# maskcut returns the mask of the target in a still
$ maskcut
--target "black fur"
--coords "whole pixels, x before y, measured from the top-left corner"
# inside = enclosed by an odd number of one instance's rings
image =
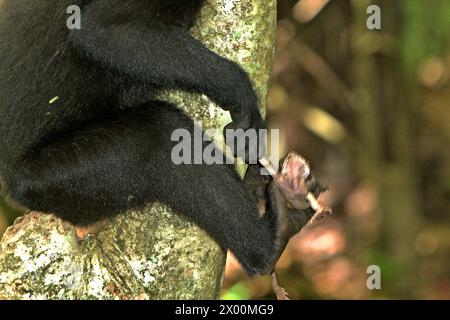
[[[193,121],[173,106],[154,100],[155,93],[162,89],[181,89],[205,94],[231,112],[234,127],[259,129],[264,126],[257,105],[257,99],[247,75],[235,64],[211,52],[188,34],[202,5],[203,0],[3,0],[0,11],[0,175],[11,198],[19,204],[34,210],[54,213],[76,225],[85,225],[156,200],[162,201],[192,219],[215,237],[222,246],[232,250],[248,272],[253,274],[270,271],[276,251],[274,243],[277,226],[273,215],[267,214],[262,220],[258,216],[255,197],[245,187],[231,167],[224,165],[173,165],[170,156],[174,143],[169,140],[172,131],[181,127],[193,131]],[[74,3],[82,8],[82,29],[70,31],[66,26],[66,8]],[[58,100],[48,103],[56,95]]]

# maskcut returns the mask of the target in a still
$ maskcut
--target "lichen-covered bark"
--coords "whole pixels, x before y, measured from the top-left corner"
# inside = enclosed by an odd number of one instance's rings
[[[218,297],[225,259],[225,252],[203,231],[185,218],[176,214],[168,207],[157,203],[148,206],[143,212],[128,212],[111,220],[101,232],[80,242],[76,239],[74,227],[51,215],[33,212],[19,219],[5,233],[0,243],[0,298],[7,299],[213,299]],[[193,33],[214,51],[239,63],[247,70],[253,79],[261,101],[265,101],[273,55],[276,21],[276,0],[209,0]],[[229,115],[202,96],[178,92],[164,94],[167,100],[174,101],[196,120],[202,121],[204,129],[217,127],[221,132],[224,125],[230,121]],[[223,139],[218,135],[215,140],[221,144]]]

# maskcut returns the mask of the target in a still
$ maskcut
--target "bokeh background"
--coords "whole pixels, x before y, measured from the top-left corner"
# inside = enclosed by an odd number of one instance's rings
[[[315,174],[331,188],[321,199],[334,207],[334,215],[306,227],[293,239],[278,265],[279,278],[293,299],[362,299],[383,298],[450,299],[450,14],[450,0],[387,0],[383,1],[347,0],[280,0],[277,48],[267,112],[270,127],[280,128],[285,151],[296,150],[308,159]],[[269,277],[247,279],[234,259],[228,259],[223,298],[273,298]],[[371,3],[380,6],[382,27],[380,31],[367,30],[366,22],[369,16],[366,11]],[[367,269],[372,264],[381,268],[381,290],[369,290],[366,285]]]
[[[364,299],[381,298],[450,299],[450,44],[450,0],[387,0],[381,1],[351,0],[279,0],[279,18],[277,48],[267,111],[269,127],[280,129],[284,153],[293,149],[308,158],[315,174],[331,189],[321,199],[334,207],[334,214],[306,227],[292,240],[277,266],[280,281],[293,299]],[[223,299],[258,299],[273,298],[270,277],[247,278],[234,258],[229,255],[222,293]],[[20,213],[0,198],[0,236]],[[381,7],[382,30],[367,30],[366,21],[370,15],[365,12],[371,3]],[[366,285],[367,267],[375,264],[381,269],[381,290],[369,290]]]

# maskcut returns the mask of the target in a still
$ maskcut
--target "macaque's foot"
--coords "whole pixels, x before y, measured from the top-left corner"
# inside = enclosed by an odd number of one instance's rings
[[[108,221],[107,219],[103,219],[93,224],[86,226],[81,227],[79,226],[76,227],[76,234],[77,238],[81,241],[86,239],[89,236],[94,235],[98,233],[104,228]]]

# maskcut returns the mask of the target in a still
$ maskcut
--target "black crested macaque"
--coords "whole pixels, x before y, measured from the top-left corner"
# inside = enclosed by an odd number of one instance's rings
[[[175,144],[170,138],[175,129],[184,128],[193,133],[194,122],[175,106],[156,100],[159,90],[177,89],[204,94],[231,113],[233,123],[227,128],[260,129],[266,126],[259,112],[257,98],[247,75],[238,65],[212,52],[188,33],[205,1],[202,0],[2,0],[0,8],[0,177],[9,197],[18,204],[33,210],[52,213],[78,226],[86,226],[133,208],[137,209],[152,201],[161,201],[190,218],[213,236],[221,246],[232,251],[249,274],[269,273],[288,240],[313,213],[312,209],[292,212],[288,210],[267,177],[260,176],[256,166],[251,167],[245,181],[241,181],[230,165],[174,165],[170,159],[171,151]],[[69,30],[66,25],[67,7],[78,4],[82,12],[82,29]],[[259,215],[258,204],[261,197],[267,199],[263,218]],[[311,178],[311,191],[320,193],[320,186]]]

